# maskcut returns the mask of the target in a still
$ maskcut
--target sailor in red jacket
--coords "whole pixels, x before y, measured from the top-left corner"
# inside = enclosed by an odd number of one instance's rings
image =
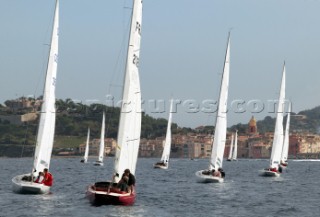
[[[44,171],[44,180],[43,184],[47,186],[52,186],[53,182],[53,177],[51,173],[49,173],[47,168],[45,168]]]

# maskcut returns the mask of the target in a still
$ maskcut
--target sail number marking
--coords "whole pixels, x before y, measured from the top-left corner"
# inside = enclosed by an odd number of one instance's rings
[[[138,22],[136,22],[136,26],[135,31],[138,31],[139,35],[141,35],[141,24]]]
[[[56,78],[54,76],[52,79],[52,85],[55,86],[56,84]]]
[[[133,64],[137,66],[138,68],[139,64],[139,56],[138,56],[135,54],[133,54]]]
[[[54,60],[57,64],[58,60],[58,54],[54,54]]]

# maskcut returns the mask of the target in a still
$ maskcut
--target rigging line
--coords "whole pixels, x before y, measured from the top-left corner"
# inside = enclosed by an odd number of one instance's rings
[[[27,138],[28,131],[29,127],[29,125],[27,122],[26,129],[26,130],[23,143],[22,146],[22,148],[20,158],[24,157],[23,156],[25,146]]]
[[[37,77],[38,77],[35,87],[34,92],[34,96],[35,98],[36,94],[38,91],[40,84],[41,79],[42,81],[43,75],[43,71],[45,70],[45,66],[47,65],[45,58],[46,58],[44,54],[45,53],[47,53],[46,49],[43,48],[42,51],[42,59],[43,57],[41,69],[39,72]],[[47,46],[49,45],[46,44],[42,44]]]
[[[120,58],[123,54],[125,52],[124,48],[127,40],[126,41],[127,34],[125,34],[128,30],[129,29],[131,24],[131,20],[127,21],[127,24],[124,18],[122,22],[123,28],[123,35],[119,51],[117,57],[117,59],[112,71],[114,73],[112,73],[108,89],[108,94],[112,93],[111,92],[111,88],[112,86],[116,86],[113,82],[115,78],[115,75],[119,75],[121,73],[116,73],[117,69],[120,65],[126,65],[124,64],[120,64],[121,58]],[[124,0],[124,4],[123,8],[126,9],[130,8],[124,5],[126,4]],[[123,18],[125,17],[125,13],[123,13]],[[124,85],[118,85],[117,86],[121,87]],[[122,69],[118,69],[119,71],[123,71]],[[130,9],[132,9],[131,6]],[[125,59],[124,61],[126,61]]]
[[[51,55],[47,53],[49,53],[46,48],[45,50],[46,46],[47,48],[48,46],[50,50],[50,41],[49,43],[44,43],[45,46],[43,46],[42,53],[42,63],[41,70],[39,72],[38,76],[38,80],[37,80],[34,92],[34,96],[36,96],[36,94],[38,91],[40,85],[40,81],[43,75],[43,73],[42,72],[46,70],[45,67],[46,67],[49,60],[48,59],[47,55]],[[45,32],[47,33],[45,33],[43,41],[46,41],[46,39],[51,32],[52,24],[48,24],[50,25],[47,25],[47,30]],[[54,9],[55,7],[55,2],[53,7]],[[46,52],[46,56],[45,54]],[[50,36],[49,37],[50,39]]]
[[[111,122],[111,112],[112,114],[111,110],[108,114],[107,126],[106,129],[105,134],[105,138],[107,138],[110,124]],[[110,179],[113,180],[113,179],[114,178]]]

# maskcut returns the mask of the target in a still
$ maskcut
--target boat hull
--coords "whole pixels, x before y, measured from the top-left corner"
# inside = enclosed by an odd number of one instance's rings
[[[13,178],[12,181],[12,189],[15,193],[24,194],[46,194],[50,192],[50,186],[47,186],[43,184],[36,183],[29,181],[23,181],[22,178],[26,176],[30,176],[30,174],[22,174],[24,175],[19,175]]]
[[[165,165],[154,164],[154,168],[157,169],[168,169],[168,165],[169,164]]]
[[[126,206],[133,205],[135,201],[136,194],[135,191],[132,193],[123,192],[114,190],[110,190],[108,186],[109,186],[110,182],[101,182],[97,183],[87,186],[86,196],[89,200],[91,204],[96,205],[122,205]]]
[[[261,170],[260,173],[261,176],[268,177],[279,177],[280,175],[280,173],[278,172],[267,170]]]
[[[103,162],[97,161],[94,163],[94,166],[103,166]]]
[[[199,170],[201,171],[197,171],[195,174],[197,178],[197,182],[204,183],[220,183],[224,182],[224,178],[210,175],[204,175],[202,172],[205,170]]]

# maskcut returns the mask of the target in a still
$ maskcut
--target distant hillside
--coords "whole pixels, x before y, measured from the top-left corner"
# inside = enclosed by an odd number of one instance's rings
[[[63,148],[70,147],[78,147],[79,143],[85,140],[88,126],[91,130],[91,138],[99,138],[101,126],[102,112],[106,111],[106,137],[116,138],[117,136],[120,109],[115,107],[110,107],[100,104],[85,105],[80,103],[76,103],[69,99],[63,100],[59,99],[56,103],[57,111],[57,115],[55,135],[55,147]],[[14,124],[7,120],[0,118],[0,156],[5,155],[7,156],[11,154],[3,154],[1,150],[9,151],[14,149],[8,148],[13,146],[30,147],[34,147],[38,123],[38,120],[32,121],[25,124]],[[320,124],[320,106],[309,110],[302,111],[297,114],[292,114],[290,129],[291,132],[305,132],[318,133]],[[41,98],[35,99],[24,99],[10,100],[6,101],[6,106],[0,105],[0,115],[7,116],[21,115],[30,112],[39,111]],[[166,135],[167,120],[162,118],[154,118],[144,113],[142,115],[142,123],[141,138],[151,139]],[[214,133],[214,126],[202,126],[195,129],[180,127],[174,123],[172,125],[172,134],[186,134],[190,132],[207,133]],[[273,132],[275,124],[275,118],[268,116],[261,120],[257,121],[258,130],[260,133],[269,132]],[[240,123],[229,128],[229,130],[238,130],[240,134],[246,134],[248,127],[247,123]],[[30,152],[30,149],[16,148],[16,151],[21,150]],[[23,105],[20,105],[22,101]]]
[[[69,99],[56,101],[57,115],[55,132],[56,140],[62,143],[66,141],[73,144],[74,142],[64,139],[63,136],[72,138],[81,137],[85,138],[89,126],[91,130],[91,138],[99,138],[100,134],[102,115],[104,110],[106,113],[106,137],[116,138],[117,136],[120,109],[116,107],[110,107],[100,104],[85,105],[80,103],[75,103]],[[14,124],[0,117],[0,145],[34,145],[38,124],[38,120],[37,120],[23,124]],[[141,137],[150,139],[166,135],[167,120],[162,118],[154,118],[144,113],[142,115],[142,124]],[[32,112],[34,109],[17,105],[16,100],[12,100],[14,103],[6,101],[8,105],[15,105],[11,107],[0,105],[1,110],[0,114],[4,116],[9,115],[11,116],[23,114],[27,112]],[[183,133],[192,132],[192,129],[188,128],[180,128],[173,122],[172,127],[173,133]],[[22,102],[25,104],[26,99]],[[40,109],[39,105],[36,110]]]
[[[312,109],[302,111],[297,114],[295,113],[291,113],[290,127],[290,131],[293,132],[302,132],[319,133],[320,129],[320,106],[318,106]],[[266,116],[263,120],[261,120],[257,121],[257,125],[259,133],[272,132],[274,131],[275,123],[275,117]],[[245,124],[238,124],[231,127],[230,126],[230,130],[233,130],[238,129],[240,133],[245,133],[248,128],[248,124],[247,123]],[[284,125],[285,127],[286,120],[286,116],[284,119]]]

